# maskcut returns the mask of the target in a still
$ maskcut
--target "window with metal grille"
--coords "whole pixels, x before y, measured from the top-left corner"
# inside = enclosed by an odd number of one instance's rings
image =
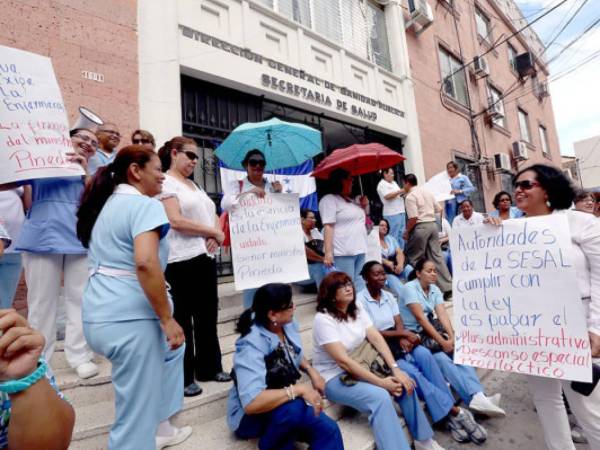
[[[439,47],[439,54],[443,87],[443,92],[465,106],[467,105],[467,94],[465,72],[464,68],[460,70],[462,66],[461,62],[442,47]]]
[[[480,37],[485,40],[490,40],[490,35],[491,31],[490,22],[489,18],[478,8],[475,8],[475,17],[477,32]]]

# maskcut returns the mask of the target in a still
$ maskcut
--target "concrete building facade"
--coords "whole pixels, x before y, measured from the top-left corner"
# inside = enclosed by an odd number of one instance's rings
[[[579,167],[583,189],[600,189],[600,136],[596,136],[588,139],[582,140],[574,143],[574,148],[576,157],[579,163]]]
[[[405,20],[409,25],[411,17],[420,16],[417,10],[430,9],[433,21],[429,23],[423,20],[407,29],[407,41],[412,79],[415,88],[424,163],[427,178],[442,171],[448,161],[455,160],[478,187],[474,199],[477,210],[490,210],[494,194],[502,189],[511,191],[512,175],[519,169],[535,162],[547,163],[560,167],[560,153],[551,100],[545,82],[549,74],[542,58],[534,59],[535,75],[520,75],[517,69],[517,56],[527,53],[539,55],[543,52],[543,45],[531,29],[515,34],[526,23],[513,0],[429,0],[423,1],[411,0],[405,9]],[[517,158],[512,146],[519,148],[520,153]],[[482,55],[485,62],[473,60]]]

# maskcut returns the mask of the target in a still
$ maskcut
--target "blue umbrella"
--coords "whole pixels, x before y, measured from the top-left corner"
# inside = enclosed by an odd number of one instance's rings
[[[256,149],[262,151],[267,162],[266,170],[273,170],[296,166],[322,152],[321,134],[318,130],[302,124],[284,122],[276,118],[256,123],[246,123],[235,128],[216,150],[216,156],[229,167],[235,169],[243,169],[241,162],[249,150]]]

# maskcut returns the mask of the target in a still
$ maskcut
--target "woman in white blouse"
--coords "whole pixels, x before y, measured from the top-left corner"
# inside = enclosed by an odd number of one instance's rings
[[[215,204],[202,189],[188,178],[193,174],[198,157],[198,150],[194,140],[183,137],[175,137],[166,143],[159,153],[166,174],[162,192],[159,197],[162,201],[171,226],[167,236],[170,248],[165,276],[170,285],[174,303],[174,318],[183,328],[187,344],[184,359],[184,396],[197,396],[203,391],[194,380],[207,381],[214,380],[222,382],[230,381],[230,376],[222,370],[221,353],[217,333],[218,300],[216,262],[214,255],[225,236],[219,227]]]
[[[389,168],[382,171],[382,178],[377,186],[377,192],[383,205],[383,217],[389,222],[389,234],[397,240],[402,250],[404,249],[405,242],[403,238],[406,222],[406,217],[404,201],[405,190],[400,188],[394,179],[394,168]]]
[[[365,196],[360,197],[360,206],[353,202],[351,198],[352,186],[352,177],[346,170],[336,169],[330,175],[329,181],[331,193],[324,196],[319,203],[319,210],[323,226],[325,256],[323,263],[328,267],[332,267],[349,275],[360,291],[365,285],[360,273],[365,262],[367,247],[366,215],[364,210],[368,205],[368,200]]]
[[[515,185],[516,206],[528,217],[556,214],[565,214],[569,222],[578,287],[586,312],[592,357],[597,361],[600,356],[600,227],[593,215],[569,209],[574,198],[574,192],[569,182],[561,171],[549,166],[537,164],[520,171],[517,175]],[[600,449],[600,388],[597,384],[590,396],[584,396],[571,389],[571,382],[549,378],[530,376],[528,382],[544,432],[547,447],[551,450],[576,450],[571,438],[570,429],[562,394],[566,395],[568,402],[592,449]]]

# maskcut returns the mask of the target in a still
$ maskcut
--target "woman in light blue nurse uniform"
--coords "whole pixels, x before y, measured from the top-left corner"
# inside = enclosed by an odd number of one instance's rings
[[[191,434],[191,427],[174,428],[168,419],[181,409],[183,401],[183,370],[184,338],[183,331],[173,318],[172,303],[168,297],[163,271],[167,263],[168,245],[165,238],[170,224],[160,201],[152,198],[161,192],[164,177],[158,156],[151,150],[134,145],[123,148],[112,163],[98,170],[91,184],[87,185],[78,214],[77,233],[83,245],[89,248],[90,277],[83,298],[83,327],[86,338],[93,350],[109,359],[112,364],[112,379],[115,391],[116,413],[109,439],[108,449],[159,449],[182,442]]]

